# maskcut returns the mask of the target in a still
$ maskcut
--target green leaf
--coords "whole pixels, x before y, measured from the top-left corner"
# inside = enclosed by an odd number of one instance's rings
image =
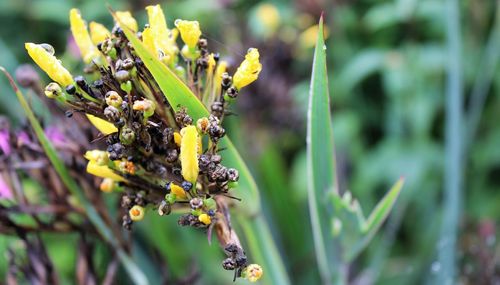
[[[323,16],[319,22],[319,28],[313,63],[309,99],[307,130],[307,167],[309,205],[317,262],[323,283],[331,283],[333,276],[331,270],[338,262],[330,229],[333,208],[328,199],[332,192],[337,193],[333,138],[330,109],[326,60],[326,47],[324,42],[323,25]]]
[[[76,182],[70,175],[66,167],[57,154],[55,149],[46,136],[43,129],[34,114],[23,95],[8,72],[1,66],[0,70],[4,72],[16,94],[21,106],[25,112],[30,123],[43,149],[61,180],[71,193],[71,194],[77,198],[79,203],[85,210],[87,216],[98,231],[110,245],[112,245],[132,280],[137,284],[148,284],[148,280],[139,268],[130,258],[121,247],[118,243],[111,230],[106,225],[90,201],[87,199],[82,190]]]
[[[244,230],[245,237],[249,245],[249,251],[255,257],[255,261],[263,267],[266,273],[263,276],[263,283],[268,284],[290,284],[285,268],[272,238],[266,221],[263,219],[260,207],[260,196],[255,182],[251,174],[243,160],[229,138],[226,136],[220,140],[221,148],[225,148],[224,155],[224,161],[228,167],[232,167],[239,170],[240,175],[237,196],[242,198],[242,202],[237,204],[235,213],[239,222]],[[206,117],[210,114],[203,104],[179,78],[168,68],[149,52],[143,44],[137,37],[135,33],[122,24],[121,25],[127,38],[134,48],[135,52],[141,59],[152,75],[159,86],[162,92],[174,110],[178,110],[182,107],[186,107],[189,114],[195,121],[199,118]],[[112,12],[113,16],[117,22],[120,22],[118,18]]]
[[[342,259],[346,262],[350,262],[366,247],[387,217],[392,209],[398,197],[404,183],[404,179],[402,178],[396,182],[385,196],[378,203],[367,219],[365,219],[358,201],[352,199],[351,193],[347,192],[342,196],[334,195],[333,199],[336,215],[332,221],[333,231],[337,236],[343,250],[342,255]]]

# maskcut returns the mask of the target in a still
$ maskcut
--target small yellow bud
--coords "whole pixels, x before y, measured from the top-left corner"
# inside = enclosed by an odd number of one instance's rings
[[[117,184],[114,180],[110,178],[104,178],[100,185],[100,190],[107,193],[112,192],[117,186]]]
[[[195,126],[186,126],[181,131],[182,140],[181,138],[180,159],[182,171],[182,175],[185,180],[190,182],[196,185],[196,182],[199,170],[198,161],[198,152],[199,144],[198,136],[199,138],[198,132]]]
[[[177,198],[182,199],[186,199],[187,197],[185,190],[180,186],[173,183],[171,183],[170,187],[171,193],[175,194]]]
[[[175,21],[175,25],[178,29],[180,33],[181,37],[184,42],[190,49],[194,49],[197,45],[199,39],[201,35],[201,32],[198,21],[189,21],[178,19]]]
[[[129,211],[129,215],[132,221],[140,221],[144,218],[145,210],[142,206],[136,205],[134,205]]]
[[[53,80],[58,83],[62,86],[65,87],[73,83],[73,79],[69,71],[64,68],[61,63],[54,55],[50,53],[41,45],[36,44],[32,43],[25,43],[25,47],[28,53],[35,63]]]
[[[255,282],[259,280],[262,276],[263,274],[263,270],[261,266],[257,264],[250,264],[244,269],[242,273],[242,277],[247,279],[251,282]]]
[[[118,129],[111,123],[90,114],[86,114],[87,117],[91,123],[95,127],[102,133],[105,135],[108,135],[112,133],[118,132]]]
[[[120,22],[133,31],[136,32],[138,31],[138,26],[137,21],[133,18],[131,13],[128,11],[118,11],[116,12],[116,16],[120,21]]]
[[[89,63],[100,56],[100,54],[97,49],[94,45],[89,35],[85,21],[82,18],[78,9],[74,8],[70,10],[70,22],[72,34],[75,41],[81,53],[84,62]]]
[[[204,213],[198,216],[199,221],[206,225],[212,224],[211,223],[211,217],[208,215]]]
[[[236,72],[233,77],[233,84],[238,90],[248,85],[253,82],[257,79],[262,67],[261,63],[259,61],[259,53],[256,48],[252,48],[248,50],[245,59],[238,68]]]
[[[121,181],[125,181],[125,179],[117,174],[107,166],[101,166],[97,164],[97,163],[93,161],[89,161],[87,165],[87,169],[86,169],[88,173],[98,177],[107,178],[114,179],[112,180],[123,182]]]
[[[179,132],[174,132],[174,140],[175,144],[179,147],[181,147],[181,143],[182,137]]]
[[[103,25],[99,23],[95,22],[90,22],[89,28],[92,41],[95,45],[96,45],[103,42],[107,39],[111,37],[111,34],[107,28]]]

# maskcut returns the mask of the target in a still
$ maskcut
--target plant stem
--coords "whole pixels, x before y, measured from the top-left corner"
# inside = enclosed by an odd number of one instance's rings
[[[462,78],[461,49],[460,22],[460,17],[459,4],[457,0],[446,0],[446,33],[448,49],[448,55],[446,93],[445,162],[444,199],[444,212],[441,236],[439,243],[439,270],[437,275],[436,284],[453,284],[456,277],[456,258],[455,254],[456,250],[457,236],[462,196],[462,154],[463,150],[462,141],[462,107],[463,101]]]

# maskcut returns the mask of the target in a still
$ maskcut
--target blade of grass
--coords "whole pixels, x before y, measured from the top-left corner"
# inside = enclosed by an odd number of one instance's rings
[[[459,219],[462,196],[462,138],[462,109],[463,99],[462,80],[460,15],[459,2],[456,0],[446,0],[446,33],[448,49],[448,55],[446,93],[445,153],[444,209],[444,212],[441,235],[439,243],[439,262],[441,269],[438,273],[434,284],[450,284],[455,283],[457,275],[456,266],[456,248]]]
[[[239,216],[238,220],[244,229],[246,239],[249,243],[250,251],[255,258],[257,262],[261,264],[266,272],[263,277],[265,284],[288,284],[290,283],[284,266],[269,231],[268,225],[262,217],[260,209],[260,198],[256,184],[251,174],[243,160],[229,138],[226,136],[220,140],[221,148],[225,148],[224,155],[224,161],[228,166],[238,169],[240,176],[238,190],[238,195],[243,201],[235,212]],[[180,79],[169,69],[151,54],[137,37],[134,32],[127,28],[111,11],[114,18],[121,26],[127,38],[133,46],[135,51],[140,58],[151,73],[168,101],[174,110],[178,110],[182,107],[186,107],[190,115],[195,121],[199,118],[209,116],[209,112],[202,103]]]
[[[99,215],[97,211],[89,200],[85,196],[83,192],[76,182],[70,175],[65,165],[59,158],[55,149],[46,136],[43,129],[31,109],[20,90],[8,72],[1,66],[0,70],[5,74],[14,90],[19,101],[43,149],[61,180],[68,189],[78,200],[80,205],[84,208],[87,215],[92,223],[109,244],[113,246],[130,277],[136,284],[148,284],[147,278],[138,267],[118,244],[111,231],[106,225]]]
[[[335,250],[331,228],[334,211],[328,198],[332,191],[337,194],[334,152],[333,135],[331,121],[326,60],[326,49],[323,32],[323,16],[321,16],[313,62],[309,99],[307,127],[307,167],[309,206],[317,261],[320,273],[324,284],[338,283],[340,277],[337,270],[340,262],[340,253]]]

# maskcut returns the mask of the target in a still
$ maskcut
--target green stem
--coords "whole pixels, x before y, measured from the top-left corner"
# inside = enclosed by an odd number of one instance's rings
[[[441,268],[436,279],[436,284],[450,284],[455,283],[456,277],[456,252],[457,234],[462,196],[462,154],[463,150],[462,141],[462,107],[463,101],[462,78],[461,53],[460,18],[459,4],[458,0],[446,0],[446,7],[447,11],[446,20],[446,32],[448,48],[448,71],[446,93],[445,167],[444,196],[444,213],[441,236],[440,238],[439,263]]]

